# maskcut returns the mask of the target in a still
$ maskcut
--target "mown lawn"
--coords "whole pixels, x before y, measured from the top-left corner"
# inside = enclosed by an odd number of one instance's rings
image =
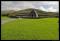
[[[58,24],[59,19],[57,18],[43,18],[41,19],[17,19],[13,21],[6,23],[2,25],[1,26],[1,40],[58,40],[59,38],[59,22]]]

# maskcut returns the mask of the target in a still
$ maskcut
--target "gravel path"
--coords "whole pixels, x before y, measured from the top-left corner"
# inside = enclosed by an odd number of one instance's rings
[[[2,18],[1,23],[2,24],[4,24],[11,21],[15,20],[17,19],[13,19],[9,18],[10,19],[3,20]]]

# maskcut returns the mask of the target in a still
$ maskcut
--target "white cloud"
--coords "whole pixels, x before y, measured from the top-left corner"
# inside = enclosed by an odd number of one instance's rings
[[[59,7],[59,2],[57,1],[2,1],[1,4],[2,2],[1,7],[1,9],[6,10],[8,9],[9,11],[9,9],[12,10],[10,9],[17,10],[28,8],[33,8],[40,9],[44,11],[54,12],[58,12],[59,10],[58,11]],[[48,8],[48,6],[49,6],[49,7]]]
[[[33,4],[29,2],[24,2],[24,8],[34,8]]]
[[[45,9],[45,8],[41,6],[40,9],[44,11],[51,12],[59,12],[59,10],[57,9],[55,9],[52,7]]]
[[[54,7],[49,7],[51,8],[48,8],[48,12],[57,12],[57,9],[52,8]]]
[[[47,4],[51,5],[49,4],[54,5],[58,5],[60,3],[57,1],[41,1],[40,3],[46,5]]]
[[[44,10],[42,11],[47,11],[47,9],[46,9],[42,6],[38,9]]]

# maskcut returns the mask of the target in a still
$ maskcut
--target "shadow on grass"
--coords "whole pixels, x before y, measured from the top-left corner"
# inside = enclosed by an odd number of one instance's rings
[[[38,19],[47,18],[45,17],[40,17],[36,18],[28,17],[8,17],[11,18],[16,19],[20,18],[25,19]]]
[[[20,18],[25,19],[38,19],[49,18],[56,18],[54,17],[40,17],[36,18],[35,16],[35,18],[31,17],[22,17],[10,16],[5,16],[12,19],[16,19]]]

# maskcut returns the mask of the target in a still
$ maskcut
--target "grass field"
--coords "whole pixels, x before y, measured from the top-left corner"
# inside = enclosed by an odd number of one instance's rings
[[[59,38],[59,22],[58,24],[59,19],[57,18],[43,18],[41,19],[17,19],[13,21],[5,23],[6,24],[1,25],[1,40],[58,40]]]

